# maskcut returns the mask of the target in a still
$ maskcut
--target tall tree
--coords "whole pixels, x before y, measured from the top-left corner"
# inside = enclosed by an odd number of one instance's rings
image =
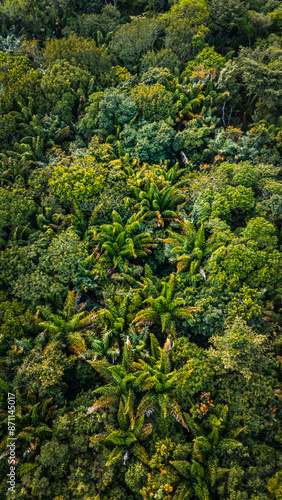
[[[151,248],[155,245],[150,234],[141,232],[141,223],[143,219],[134,213],[124,224],[121,216],[115,211],[112,212],[113,224],[102,224],[94,236],[93,240],[98,243],[99,258],[99,262],[109,270],[113,271],[116,269],[122,272],[127,272],[130,268],[129,262],[140,257],[144,257],[151,253]]]
[[[196,312],[200,310],[198,307],[186,306],[185,300],[177,296],[175,289],[175,277],[172,273],[167,282],[163,282],[161,294],[157,297],[153,297],[151,296],[143,302],[150,305],[141,311],[140,310],[133,321],[133,324],[141,325],[160,322],[161,324],[161,329],[162,333],[166,332],[174,337],[177,335],[176,320],[189,320],[193,319],[192,312]]]

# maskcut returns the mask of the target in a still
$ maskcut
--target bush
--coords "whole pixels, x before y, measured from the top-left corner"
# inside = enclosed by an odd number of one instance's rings
[[[70,37],[66,39],[53,39],[49,40],[45,47],[44,58],[47,65],[50,66],[59,61],[61,62],[66,61],[73,66],[77,66],[83,70],[88,70],[91,74],[96,86],[101,87],[108,86],[114,82],[114,75],[110,58],[103,49],[97,47],[94,40],[88,40],[80,38],[75,35],[70,35]]]
[[[155,83],[154,85],[150,85],[140,84],[132,89],[131,94],[132,99],[135,101],[138,111],[146,121],[152,121],[164,120],[168,118],[174,118],[177,110],[173,102],[172,94],[166,90],[164,86],[159,83]]]
[[[173,128],[163,121],[158,122],[148,123],[137,130],[134,128],[126,125],[121,135],[124,151],[129,153],[132,159],[138,158],[143,162],[158,163],[171,156],[172,145],[175,134]]]
[[[53,173],[49,183],[50,186],[55,195],[59,197],[60,201],[64,203],[82,202],[89,198],[93,197],[99,193],[105,184],[105,173],[103,167],[98,164],[97,163],[95,158],[91,156],[87,156],[75,159],[73,162],[71,158],[65,158],[53,167]]]

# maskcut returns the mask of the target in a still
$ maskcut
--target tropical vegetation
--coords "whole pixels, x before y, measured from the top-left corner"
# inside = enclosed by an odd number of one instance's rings
[[[281,0],[118,0],[1,0],[0,5],[0,479],[0,500],[282,500],[281,442],[282,356],[281,350],[282,310],[282,9]],[[11,431],[15,440],[15,486],[8,483]],[[8,394],[14,395],[15,407],[8,404]]]

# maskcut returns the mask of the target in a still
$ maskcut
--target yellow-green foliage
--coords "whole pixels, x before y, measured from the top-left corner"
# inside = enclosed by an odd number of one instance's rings
[[[211,348],[208,353],[210,358],[219,361],[223,364],[225,370],[233,370],[239,372],[246,378],[250,378],[253,370],[257,371],[263,358],[263,355],[267,348],[266,342],[267,338],[265,335],[259,335],[249,327],[247,325],[238,315],[232,324],[227,326],[223,335],[214,336],[210,339],[215,349]]]
[[[209,31],[207,25],[209,18],[209,13],[206,1],[204,0],[181,0],[174,5],[173,5],[169,12],[163,15],[162,18],[166,26],[166,47],[173,50],[180,58],[186,60],[190,58],[192,54],[191,47],[193,37],[203,38]],[[203,43],[201,39],[200,44]]]
[[[4,228],[15,229],[17,226],[22,228],[28,224],[29,217],[34,213],[35,209],[35,204],[33,200],[28,191],[22,188],[6,188],[0,187],[0,204],[1,208],[0,213],[0,228],[1,232]]]
[[[75,105],[78,105],[78,97],[82,95],[86,96],[91,75],[88,71],[72,65],[65,61],[63,62],[58,62],[49,67],[42,78],[41,86],[52,112],[57,115],[65,121],[71,121],[73,116],[73,109]]]
[[[233,244],[226,247],[222,246],[213,253],[209,261],[209,268],[219,279],[219,274],[223,273],[227,282],[235,277],[244,280],[254,269],[258,262],[258,254],[253,250],[248,248],[244,245],[237,242],[236,246]]]
[[[198,65],[202,65],[206,68],[210,68],[221,69],[226,63],[226,58],[221,55],[214,50],[214,47],[206,47],[195,57],[195,61]]]
[[[158,23],[155,19],[150,19],[146,17],[138,17],[133,18],[132,22],[121,25],[114,35],[110,43],[110,49],[113,54],[123,61],[124,65],[132,65],[137,63],[140,56],[152,48],[157,37],[159,28]]]
[[[98,194],[103,188],[105,184],[105,171],[102,166],[98,164],[93,156],[86,156],[84,157],[73,160],[69,157],[64,159],[54,166],[52,177],[50,181],[51,188],[55,195],[59,197],[62,202],[82,202],[87,199],[91,198]]]
[[[39,98],[38,94],[40,90],[39,86],[40,74],[36,69],[30,68],[28,58],[21,56],[14,56],[4,52],[0,52],[0,66],[1,70],[0,75],[0,88],[2,89],[0,95],[0,113],[7,113],[12,109],[15,102],[22,98],[32,97],[36,97],[38,104]]]
[[[187,67],[183,75],[189,75],[191,79],[196,78],[200,80],[208,76],[215,78],[216,76],[216,72],[224,67],[226,63],[226,59],[215,51],[213,47],[205,47],[197,55],[194,60],[188,62]]]
[[[93,131],[97,129],[98,123],[99,104],[103,98],[104,94],[103,92],[95,92],[90,95],[88,99],[88,104],[85,111],[86,111],[82,118],[79,122],[78,126],[79,130],[89,136],[93,135]]]
[[[114,78],[111,62],[109,57],[103,49],[97,47],[95,41],[79,38],[75,35],[71,35],[68,39],[52,39],[47,43],[44,55],[47,65],[52,65],[58,61],[66,61],[75,66],[82,68],[83,70],[87,70],[99,80],[99,84],[102,85],[113,84]]]
[[[251,321],[255,322],[259,318],[262,313],[262,309],[259,303],[258,293],[256,289],[252,289],[245,284],[243,284],[243,287],[239,294],[234,297],[228,304],[228,318],[235,318],[238,314],[245,322],[246,320],[249,324]]]
[[[118,65],[116,66],[115,67],[115,72],[116,78],[117,78],[119,82],[123,82],[127,80],[131,75],[131,73],[124,67],[122,67]]]
[[[9,139],[12,136],[16,129],[16,121],[14,116],[10,113],[6,114],[4,114],[0,119],[0,141],[5,141]]]
[[[52,103],[56,103],[57,100],[62,98],[66,93],[71,91],[71,89],[77,90],[80,89],[86,93],[91,74],[87,71],[72,65],[65,61],[65,62],[55,64],[47,70],[42,79],[41,87],[48,98]]]
[[[176,113],[176,109],[173,102],[172,94],[166,90],[164,86],[158,83],[148,86],[144,84],[140,84],[131,91],[131,96],[136,103],[138,110],[146,120],[151,121],[156,121],[170,117],[174,117]]]
[[[34,38],[30,40],[25,37],[24,36],[21,40],[21,44],[17,50],[17,54],[34,59],[40,57],[40,54],[41,50],[39,44],[39,40],[38,40]]]
[[[29,0],[4,0],[1,4],[1,9],[2,13],[7,15],[7,16],[11,18],[15,18],[19,17],[19,15],[27,14],[27,9],[29,4]]]
[[[276,230],[274,225],[269,222],[262,217],[255,217],[257,218],[250,219],[244,229],[243,234],[244,237],[257,243],[258,247],[263,248],[275,248],[278,240],[276,234],[275,236]]]
[[[271,498],[277,500],[281,500],[282,498],[282,472],[278,471],[268,482],[267,487],[269,491],[271,494]]]

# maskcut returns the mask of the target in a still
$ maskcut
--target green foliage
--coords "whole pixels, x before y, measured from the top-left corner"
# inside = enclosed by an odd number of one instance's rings
[[[163,241],[166,243],[166,253],[171,255],[170,260],[171,262],[177,261],[177,272],[180,272],[189,270],[192,275],[198,270],[203,257],[203,252],[205,245],[205,235],[204,228],[202,225],[197,233],[190,221],[180,221],[182,235],[175,232],[170,232],[170,236]]]
[[[263,362],[265,358],[264,354],[264,350],[267,349],[266,344],[266,336],[260,335],[253,331],[245,324],[243,320],[237,317],[232,325],[231,325],[225,329],[224,335],[213,337],[210,340],[214,347],[209,350],[209,356],[217,365],[222,364],[225,370],[230,370],[241,374],[248,379],[252,376],[252,372],[255,371],[261,370],[263,366]]]
[[[72,66],[76,66],[90,73],[92,77],[94,87],[106,86],[113,82],[113,74],[111,68],[110,58],[103,49],[97,47],[94,40],[88,40],[80,38],[75,35],[71,35],[68,39],[51,39],[46,45],[44,55],[44,59],[47,65],[51,66],[59,61],[63,62],[66,61]]]
[[[175,289],[175,275],[170,275],[168,282],[163,283],[161,294],[157,297],[150,297],[144,301],[150,305],[138,313],[133,322],[138,325],[146,323],[154,323],[160,321],[162,333],[166,332],[169,335],[176,336],[177,333],[175,320],[189,320],[193,319],[192,312],[196,312],[200,309],[196,307],[185,307],[185,300],[176,296]]]
[[[30,271],[30,269],[23,269],[27,272],[13,282],[13,292],[17,298],[33,305],[37,305],[43,301],[51,302],[60,303],[60,295],[66,292],[66,287],[61,283],[57,281],[54,281],[54,277],[47,274],[38,269]],[[17,272],[21,271],[20,267]],[[33,269],[36,266],[32,265]]]
[[[275,235],[276,231],[274,226],[263,218],[262,217],[258,217],[250,220],[247,225],[242,234],[247,240],[251,240],[255,241],[260,248],[275,248],[277,244],[277,236]]]
[[[163,84],[170,75],[170,70],[167,68],[163,68],[159,67],[161,68],[152,68],[143,73],[141,77],[140,82],[145,84],[146,85],[151,85],[157,83]]]
[[[219,70],[223,68],[224,67],[226,63],[226,59],[214,50],[214,47],[205,47],[198,53],[193,61],[193,65],[195,64],[199,66],[203,66],[204,68],[209,69],[214,68],[215,70]],[[192,63],[188,63],[187,67],[188,66]]]
[[[114,223],[100,226],[99,230],[95,235],[93,239],[99,244],[99,253],[98,257],[100,262],[108,268],[118,269],[122,272],[127,272],[130,270],[128,259],[135,259],[146,256],[151,252],[150,247],[154,246],[152,238],[150,234],[141,232],[141,228],[142,218],[134,213],[124,225],[121,217],[117,212],[113,211],[112,216]]]
[[[188,154],[189,158],[199,160],[199,155],[198,151],[204,147],[210,140],[214,135],[215,123],[207,123],[203,122],[199,124],[196,118],[192,118],[185,127],[183,131],[177,133],[173,145],[174,151],[179,151],[184,150]]]
[[[48,248],[40,260],[40,268],[44,271],[48,272],[62,283],[67,285],[71,282],[78,284],[79,282],[79,271],[82,272],[82,263],[86,257],[86,243],[80,240],[76,233],[71,229],[63,231],[58,235],[54,237]]]
[[[217,42],[219,48],[227,51],[236,46],[236,37],[238,34],[238,29],[243,31],[246,26],[247,10],[248,8],[243,1],[229,0],[225,3],[221,0],[212,0],[210,3],[211,27]]]
[[[16,121],[14,116],[10,113],[1,116],[0,120],[1,122],[0,134],[0,138],[1,144],[5,144],[6,145],[11,140],[15,133],[16,129]]]
[[[32,221],[32,216],[36,210],[36,206],[31,196],[28,191],[22,188],[12,188],[7,187],[3,188],[0,188],[1,212],[0,221],[0,231],[1,229],[0,237],[5,239],[10,232],[16,236],[18,232],[18,237],[23,236],[28,229]]]
[[[33,68],[29,66],[29,61],[27,57],[21,56],[15,56],[6,52],[0,52],[0,63],[1,67],[0,82],[1,88],[2,90],[0,96],[0,114],[8,113],[15,108],[15,103],[19,100],[25,100],[29,97],[36,99],[38,102],[38,106],[41,107],[42,99],[40,89],[40,80],[41,76],[39,72]]]
[[[208,9],[205,0],[182,0],[171,7],[170,11],[162,16],[165,27],[165,32],[166,36],[165,40],[166,48],[173,50],[181,60],[187,60],[192,58],[194,50],[193,41],[197,42],[194,37],[205,37],[209,30],[207,26],[209,15]],[[200,47],[201,48],[202,41],[201,40]],[[197,53],[199,50],[195,49]]]
[[[156,218],[157,223],[157,227],[164,227],[165,220],[169,220],[172,218],[177,218],[178,214],[176,210],[179,205],[183,204],[184,195],[176,190],[173,186],[164,188],[160,190],[155,183],[151,181],[147,178],[143,189],[135,186],[132,187],[133,195],[138,202],[135,206],[135,208],[140,210],[139,213],[147,218]]]
[[[164,120],[170,117],[174,118],[176,111],[171,94],[166,91],[165,87],[158,83],[151,85],[140,84],[132,89],[131,94],[132,99],[136,102],[137,110],[146,121],[153,121]]]
[[[79,36],[86,38],[90,38],[95,36],[100,30],[104,35],[111,34],[119,27],[120,21],[121,16],[119,10],[115,6],[110,4],[106,4],[99,13],[85,13],[69,20],[69,25],[64,28],[63,31],[64,35],[67,36],[74,32]],[[101,6],[100,0],[98,0]],[[85,4],[83,7],[85,8]]]
[[[159,34],[160,29],[159,24],[156,20],[143,17],[137,17],[132,20],[130,24],[126,24],[119,27],[110,43],[110,49],[117,58],[121,59],[124,64],[127,65],[132,66],[136,64],[141,55],[152,49]]]
[[[270,493],[273,498],[278,500],[280,499],[282,494],[281,479],[281,472],[277,472],[271,479],[269,479],[267,487]]]
[[[29,334],[34,330],[34,324],[32,316],[32,309],[28,307],[24,304],[20,302],[16,301],[9,301],[7,297],[3,296],[0,303],[1,317],[1,332],[5,340],[10,339],[12,340],[17,337],[19,338]]]
[[[252,189],[241,185],[236,187],[226,186],[221,193],[214,193],[210,190],[203,191],[195,203],[193,211],[193,216],[194,220],[201,223],[210,218],[219,218],[230,221],[232,217],[240,218],[240,213],[244,213],[251,210],[254,207],[255,203],[254,195]]]
[[[128,469],[125,474],[125,481],[132,491],[138,494],[144,483],[145,479],[147,476],[147,472],[145,467],[142,463],[138,462],[134,465],[130,465]]]
[[[87,91],[91,76],[89,72],[78,67],[65,62],[62,64],[57,62],[48,68],[41,81],[41,86],[49,106],[48,106],[51,112],[68,122],[72,121],[73,113],[73,108],[78,106],[79,95],[83,96],[87,95]]]
[[[105,172],[102,166],[98,164],[95,157],[88,155],[74,159],[67,157],[60,161],[53,168],[52,176],[49,182],[51,188],[55,195],[59,197],[60,201],[64,203],[72,203],[77,202],[81,203],[89,198],[92,198],[99,193],[104,186],[105,182]]]
[[[63,380],[65,370],[74,362],[70,357],[69,361],[65,354],[61,352],[55,342],[48,345],[42,353],[37,350],[31,350],[22,367],[20,378],[24,381],[28,390],[43,397],[52,396],[55,401],[62,403],[64,395],[67,389],[67,384]]]
[[[170,49],[164,48],[156,52],[152,51],[149,51],[141,57],[141,69],[143,73],[151,68],[168,68],[172,72],[180,67],[180,61],[176,54]]]
[[[89,97],[85,111],[86,111],[85,115],[81,118],[78,124],[78,128],[79,132],[83,133],[86,137],[88,139],[93,135],[95,131],[98,127],[98,119],[99,105],[104,96],[104,92],[95,92],[89,96]]]
[[[172,145],[175,134],[173,128],[164,121],[148,123],[137,129],[126,124],[123,131],[121,134],[122,143],[125,152],[129,153],[131,159],[138,158],[142,161],[151,163],[163,161],[169,156],[172,148]]]
[[[279,83],[281,76],[281,49],[280,44],[274,39],[267,48],[263,49],[257,47],[256,49],[242,48],[236,61],[229,61],[221,73],[218,83],[219,88],[228,88],[232,95],[232,101],[231,105],[235,103],[240,106],[245,106],[245,114],[247,115],[254,111],[258,118],[261,119],[266,115],[271,115],[277,118],[281,113],[281,92],[279,87]],[[260,81],[260,85],[258,87],[258,81]],[[257,62],[253,64],[254,59]]]
[[[116,89],[110,89],[105,91],[103,98],[99,105],[99,111],[97,116],[99,128],[104,129],[111,133],[112,133],[123,127],[134,119],[137,111],[134,101],[127,95],[123,93]]]
[[[207,0],[121,0],[117,2],[70,0],[3,0],[0,5],[0,390],[1,471],[0,498],[40,500],[276,500],[281,498],[281,359],[282,268],[281,255],[282,188],[281,177],[282,128],[281,87],[281,8],[279,0]],[[10,468],[8,444],[13,431],[15,439],[16,491],[10,491],[7,479]]]

